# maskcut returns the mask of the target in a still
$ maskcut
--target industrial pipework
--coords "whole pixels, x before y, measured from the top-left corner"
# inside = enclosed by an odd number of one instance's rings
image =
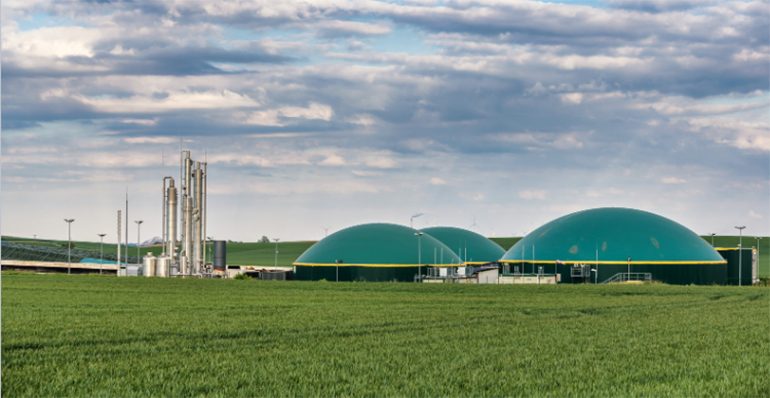
[[[190,151],[182,151],[180,155],[181,166],[180,171],[181,191],[177,202],[177,191],[173,177],[167,176],[163,178],[163,252],[158,261],[170,264],[165,275],[157,275],[164,276],[203,277],[212,273],[211,265],[206,263],[205,248],[206,216],[207,192],[207,163],[193,161],[190,157]],[[179,228],[181,235],[181,249],[177,254],[177,225],[178,217],[177,206],[181,206],[180,223]]]

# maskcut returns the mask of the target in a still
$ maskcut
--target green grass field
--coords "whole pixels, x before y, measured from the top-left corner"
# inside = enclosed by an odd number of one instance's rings
[[[677,286],[655,285],[618,286],[570,285],[549,286],[471,285],[437,285],[401,283],[347,283],[135,278],[2,273],[2,390],[4,396],[489,396],[599,396],[754,397],[770,395],[770,324],[767,310],[770,299],[770,289],[755,287]]]

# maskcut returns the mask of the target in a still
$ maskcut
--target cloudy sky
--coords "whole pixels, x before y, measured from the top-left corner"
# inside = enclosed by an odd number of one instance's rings
[[[209,164],[209,235],[219,239],[255,240],[263,235],[284,240],[320,239],[328,226],[330,232],[362,222],[409,223],[410,215],[421,213],[414,226],[448,225],[471,228],[488,236],[519,236],[554,218],[585,208],[612,206],[640,208],[671,218],[699,233],[737,234],[733,226],[746,224],[745,234],[770,234],[770,6],[767,1],[653,0],[570,1],[566,4],[527,1],[461,0],[275,2],[271,1],[121,1],[46,2],[2,1],[2,234],[66,239],[66,218],[74,218],[73,239],[96,240],[99,232],[116,241],[116,211],[123,207],[126,188],[130,195],[130,220],[143,219],[142,239],[160,234],[162,173],[179,178],[179,144]],[[137,239],[133,221],[130,241]]]

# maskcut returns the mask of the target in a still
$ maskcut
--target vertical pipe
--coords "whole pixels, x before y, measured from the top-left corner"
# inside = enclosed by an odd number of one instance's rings
[[[176,253],[176,242],[177,204],[177,191],[175,187],[173,178],[169,177],[170,182],[167,191],[166,221],[167,225],[166,231],[167,235],[167,245],[166,250],[171,261],[173,264]]]
[[[204,264],[206,263],[207,257],[205,256],[206,250],[207,229],[206,230],[207,224],[207,216],[206,218],[207,212],[207,163],[203,163],[204,167],[203,176],[203,222],[204,254]]]
[[[186,268],[190,274],[194,265],[192,260],[193,258],[192,251],[193,229],[193,216],[194,206],[193,199],[194,201],[193,192],[194,186],[192,182],[192,161],[190,157],[190,151],[186,151],[185,166],[186,191],[185,193],[188,204],[185,224],[185,239],[187,248],[185,254],[187,259],[186,264]]]
[[[185,259],[184,263],[185,267],[185,274],[188,274],[189,272],[191,256],[192,220],[192,207],[193,209],[192,197],[185,197],[184,210],[184,219],[185,229],[184,246],[183,251]]]
[[[162,223],[161,221],[162,229],[162,236],[161,234],[162,241],[161,258],[165,255],[167,243],[167,236],[166,232],[167,232],[166,226],[167,222],[167,213],[166,209],[167,199],[166,194],[167,196],[166,181],[167,177],[164,176],[163,181],[162,202]]]
[[[126,204],[125,225],[125,255],[126,265],[128,265],[128,238],[129,240],[128,233],[129,222],[128,215],[128,194],[126,190]]]
[[[118,247],[117,254],[117,268],[116,272],[117,276],[121,276],[120,274],[121,258],[121,219],[122,221],[121,214],[121,210],[117,210],[117,249]]]
[[[195,187],[194,185],[195,198],[194,202],[195,208],[195,226],[194,224],[195,229],[194,234],[195,238],[194,243],[194,268],[197,274],[202,270],[202,259],[201,255],[202,244],[204,237],[200,236],[202,235],[202,176],[201,163],[196,161],[195,166]]]

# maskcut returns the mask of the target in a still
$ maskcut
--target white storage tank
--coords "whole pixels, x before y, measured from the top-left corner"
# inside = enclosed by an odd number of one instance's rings
[[[156,271],[155,275],[159,277],[169,277],[169,269],[170,257],[158,257],[156,265]]]
[[[148,277],[156,275],[156,269],[157,259],[152,254],[152,252],[148,252],[146,256],[144,257],[143,262],[143,275]]]

